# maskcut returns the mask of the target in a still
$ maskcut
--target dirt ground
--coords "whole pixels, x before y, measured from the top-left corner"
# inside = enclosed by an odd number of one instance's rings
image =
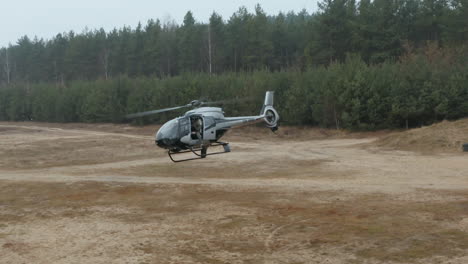
[[[441,263],[468,264],[468,155],[461,152],[416,152],[388,149],[373,143],[379,138],[388,136],[386,132],[353,134],[317,129],[283,128],[277,136],[264,128],[253,127],[230,131],[223,139],[231,143],[232,153],[211,156],[206,159],[175,164],[168,159],[165,151],[154,146],[153,135],[158,126],[137,127],[103,124],[72,124],[4,123],[0,124],[0,263],[343,263],[347,264],[370,263]]]

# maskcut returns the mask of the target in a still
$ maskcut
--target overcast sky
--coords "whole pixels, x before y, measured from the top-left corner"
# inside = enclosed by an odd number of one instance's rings
[[[293,11],[298,12],[305,8],[310,13],[317,10],[317,0],[234,0],[230,1],[214,0],[167,0],[163,1],[155,0],[76,0],[72,1],[62,0],[16,0],[6,2],[1,4],[0,27],[0,47],[7,46],[9,42],[14,45],[21,36],[27,35],[32,39],[35,35],[40,38],[49,39],[58,33],[71,31],[80,32],[87,27],[91,29],[103,28],[107,31],[127,25],[135,28],[139,21],[144,25],[150,18],[164,20],[171,19],[180,24],[185,14],[188,10],[192,11],[196,20],[200,22],[206,22],[214,10],[226,20],[241,6],[246,6],[251,13],[258,2],[269,16],[281,12]]]

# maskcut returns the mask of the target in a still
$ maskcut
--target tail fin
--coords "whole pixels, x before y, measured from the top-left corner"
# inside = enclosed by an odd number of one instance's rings
[[[264,119],[267,124],[267,128],[268,127],[272,129],[272,131],[276,131],[278,129],[278,125],[279,115],[273,106],[274,98],[274,92],[272,91],[267,91],[265,97],[264,105],[263,106],[260,115],[264,116]]]

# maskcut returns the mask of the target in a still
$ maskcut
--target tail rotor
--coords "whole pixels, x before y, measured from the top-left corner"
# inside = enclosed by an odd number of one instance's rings
[[[265,123],[266,121],[267,127],[268,127],[272,129],[272,131],[276,131],[278,128],[279,115],[273,106],[274,98],[274,92],[272,91],[267,91],[265,97],[264,105],[263,106],[260,114],[265,117],[264,118]]]

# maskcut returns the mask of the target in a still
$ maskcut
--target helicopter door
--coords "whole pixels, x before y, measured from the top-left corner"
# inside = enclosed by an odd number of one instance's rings
[[[206,140],[216,140],[216,123],[213,117],[209,116],[205,116],[204,118],[203,116],[204,122],[204,128],[203,139]]]
[[[203,137],[203,120],[201,116],[191,116],[190,118],[191,126],[190,135],[192,140],[201,140]]]

